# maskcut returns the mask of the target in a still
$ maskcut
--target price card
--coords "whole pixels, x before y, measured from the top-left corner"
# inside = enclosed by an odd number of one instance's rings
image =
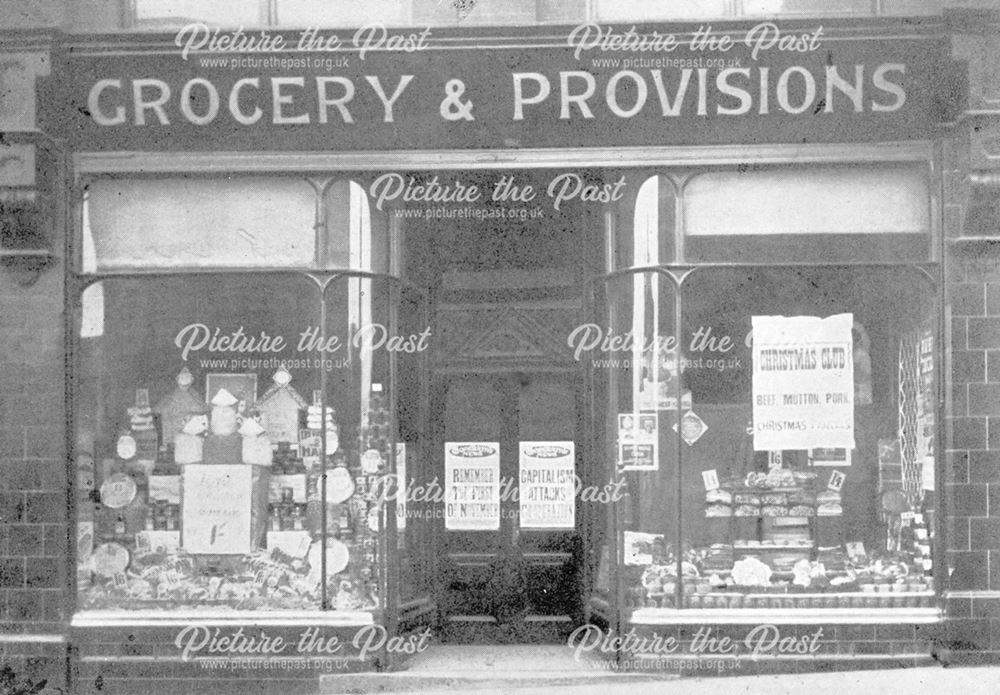
[[[845,546],[848,556],[853,559],[859,559],[867,557],[863,542],[859,541],[854,542],[849,542],[845,543]]]
[[[847,476],[842,471],[833,471],[827,484],[828,489],[835,492],[840,492]]]
[[[294,558],[304,558],[308,552],[311,544],[311,538],[308,531],[269,531],[266,537],[268,549],[279,549],[283,552]]]
[[[136,533],[135,543],[136,541],[136,551],[140,554],[147,554],[152,551],[148,536],[145,532]]]
[[[702,472],[702,476],[706,492],[717,489],[721,486],[720,485],[716,469],[711,469]]]
[[[180,494],[181,486],[181,475],[155,475],[148,478],[149,484],[149,499],[154,500],[163,500],[170,504],[181,504],[181,498]]]
[[[361,461],[362,471],[367,474],[377,474],[383,465],[383,460],[380,452],[376,449],[368,449],[361,455]]]
[[[133,500],[137,493],[137,487],[133,479],[128,475],[121,473],[116,473],[103,483],[100,490],[101,496],[101,502],[106,506],[113,509],[119,509],[128,506]]]
[[[181,581],[179,573],[175,570],[170,569],[162,573],[160,578],[162,583],[169,589],[174,589],[180,586]]]
[[[159,553],[167,553],[174,552],[180,548],[180,531],[160,531],[143,531],[136,533],[136,539],[137,551]]]
[[[189,464],[184,467],[182,486],[183,492],[182,518],[183,546],[190,554],[248,554],[251,550],[252,525],[251,516],[253,495],[252,466],[220,464]]]

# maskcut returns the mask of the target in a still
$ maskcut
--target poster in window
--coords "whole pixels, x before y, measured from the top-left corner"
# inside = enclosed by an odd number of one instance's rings
[[[519,488],[520,528],[558,528],[575,529],[575,444],[571,441],[522,441],[519,446]]]
[[[618,443],[618,462],[620,470],[629,471],[658,471],[657,443]]]
[[[641,532],[625,531],[623,535],[623,556],[625,565],[651,565],[654,560],[654,548],[658,545],[662,547],[664,539],[662,534],[645,533]]]
[[[828,466],[851,466],[852,454],[851,449],[841,448],[815,448],[808,451],[808,461],[810,466],[815,466],[819,467]]]
[[[812,316],[756,316],[752,317],[753,337],[753,366],[752,389],[755,450],[834,448],[854,449],[854,395],[852,333],[853,315],[846,313],[823,318]]]
[[[252,549],[252,523],[251,516],[253,488],[253,466],[235,465],[187,464],[184,468],[182,476],[182,546],[189,554],[248,554]]]
[[[659,437],[658,416],[656,412],[617,413],[617,429],[618,465],[621,470],[657,470],[658,466],[657,450]]]
[[[446,442],[445,447],[445,530],[478,531],[495,531],[500,529],[500,475],[499,442]]]

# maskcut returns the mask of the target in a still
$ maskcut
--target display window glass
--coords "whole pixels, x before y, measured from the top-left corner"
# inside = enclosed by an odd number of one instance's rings
[[[662,611],[701,609],[812,609],[929,608],[935,605],[936,470],[940,457],[938,401],[940,340],[937,284],[932,266],[910,265],[933,257],[927,168],[915,163],[881,166],[771,166],[631,175],[643,183],[629,206],[615,210],[606,221],[608,276],[594,291],[610,335],[594,349],[614,351],[594,363],[595,403],[607,403],[597,431],[611,474],[625,481],[625,493],[604,523],[616,554],[594,570],[592,606],[599,612],[613,586],[601,566],[618,566],[617,586],[624,610],[633,621],[655,620]]]
[[[396,353],[397,387],[394,405],[396,416],[395,478],[393,487],[386,489],[387,497],[391,496],[395,505],[395,530],[399,560],[398,593],[401,607],[431,593],[429,579],[432,575],[432,557],[423,551],[427,546],[427,526],[421,522],[434,507],[413,488],[418,482],[425,480],[425,447],[429,446],[428,433],[430,426],[425,405],[428,399],[427,368],[427,351],[416,349],[430,342],[428,310],[424,294],[405,286],[401,291],[398,315],[399,333],[418,337],[413,351]]]
[[[224,178],[193,175],[149,178],[97,177],[84,184],[81,212],[82,241],[80,267],[86,273],[115,273],[181,269],[293,268],[348,269],[380,273],[389,273],[391,246],[387,215],[373,212],[361,183],[350,179],[264,176],[236,176]]]
[[[920,262],[928,257],[930,249],[930,181],[927,167],[908,164],[895,166],[759,166],[733,171],[714,171],[695,174],[685,181],[683,190],[684,258],[693,262],[804,262],[853,262],[859,258],[871,262]]]
[[[144,611],[334,611],[356,615],[385,609],[387,588],[397,572],[394,472],[421,469],[424,375],[422,363],[428,312],[424,293],[378,271],[394,267],[386,218],[372,215],[363,188],[354,181],[255,177],[234,181],[201,178],[202,187],[214,193],[229,191],[213,206],[204,195],[173,199],[173,194],[190,193],[189,180],[102,179],[88,183],[85,196],[78,300],[74,307],[74,419],[77,465],[77,609],[93,614]],[[420,524],[402,525],[399,546],[405,550],[422,538]],[[271,245],[266,262],[240,248],[249,237]],[[177,232],[181,240],[168,253],[149,253],[150,245]],[[405,582],[415,592],[428,589],[421,564]],[[404,406],[397,412],[394,378],[403,369]],[[141,225],[142,209],[158,212],[151,229]],[[124,191],[120,215],[109,200]]]
[[[919,269],[855,267],[703,267],[688,273],[635,273],[606,281],[611,326],[634,337],[629,369],[611,374],[606,442],[614,442],[615,467],[627,480],[628,494],[619,511],[621,582],[633,620],[662,609],[807,608],[893,608],[931,606],[934,601],[933,543],[938,449],[935,293],[933,284]],[[781,328],[777,347],[754,346],[754,340],[772,341],[768,320]],[[839,321],[838,334],[823,324]],[[824,434],[840,427],[843,437]]]

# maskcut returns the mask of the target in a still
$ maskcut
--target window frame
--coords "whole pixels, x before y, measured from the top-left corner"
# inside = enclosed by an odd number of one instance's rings
[[[937,282],[939,335],[944,336],[943,286],[943,249],[940,187],[933,184],[940,177],[939,149],[933,141],[919,140],[858,144],[848,143],[697,146],[670,147],[491,149],[471,151],[425,150],[402,152],[373,151],[337,153],[199,151],[171,152],[124,152],[82,151],[72,154],[72,164],[75,207],[71,233],[66,235],[66,257],[74,260],[65,269],[67,312],[66,349],[68,357],[67,386],[68,403],[72,406],[73,380],[77,370],[73,312],[85,286],[105,275],[81,273],[82,223],[79,215],[82,187],[88,176],[117,175],[252,173],[277,174],[359,174],[389,171],[432,170],[600,169],[605,171],[682,169],[693,172],[712,168],[759,164],[923,163],[928,169],[931,236],[927,263],[906,265],[918,267]],[[938,578],[945,567],[944,540],[946,501],[941,494],[935,529],[934,561]],[[665,618],[666,624],[688,619],[700,622],[731,622],[747,618],[735,612],[715,609],[708,617],[686,608],[686,616]],[[666,274],[667,265],[644,268],[593,268],[588,287],[614,276],[645,270]],[[610,615],[621,624],[624,605],[620,580],[612,579]],[[939,392],[949,393],[949,375],[942,370],[947,343],[941,341],[935,353]],[[613,204],[604,207],[604,237],[599,243],[611,251],[610,237],[617,226]],[[793,621],[856,622],[857,617],[809,616],[809,612],[797,609]],[[354,271],[280,268],[274,271],[386,277],[378,274]],[[144,276],[193,272],[204,273],[206,269],[164,268],[137,273]],[[258,612],[233,614],[257,622],[273,620],[286,625],[288,620]],[[396,598],[391,590],[383,597],[381,612],[393,619]],[[76,612],[75,574],[71,573],[72,624],[90,620]],[[612,559],[619,554],[621,526],[618,522],[610,538]],[[68,413],[67,443],[75,453],[73,410]],[[742,264],[691,263],[681,266],[669,266],[680,271],[690,268]],[[387,531],[395,528],[395,509],[387,510]],[[74,483],[69,496],[72,519],[76,519]],[[938,430],[943,433],[943,395],[939,403]],[[938,481],[943,481],[943,455],[938,457]],[[940,602],[944,581],[937,580],[934,588]],[[207,271],[213,273],[248,272],[238,268]],[[591,407],[602,413],[606,405],[591,401]],[[325,619],[337,622],[336,611],[328,611]],[[905,611],[897,613],[900,622],[911,620]],[[75,455],[68,457],[75,481]],[[392,234],[394,249],[398,252],[399,234]],[[678,229],[683,225],[683,210],[679,210]],[[823,263],[810,262],[790,265],[817,266]],[[131,614],[122,618],[127,623],[135,621]],[[75,547],[69,562],[75,567]],[[179,619],[166,612],[162,619]],[[252,272],[271,272],[264,268],[254,268]],[[94,624],[109,624],[104,619]]]

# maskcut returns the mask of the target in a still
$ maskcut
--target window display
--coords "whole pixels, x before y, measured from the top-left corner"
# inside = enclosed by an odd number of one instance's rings
[[[77,315],[75,423],[79,472],[77,565],[78,609],[84,611],[376,610],[384,607],[389,553],[386,518],[396,505],[384,488],[394,469],[399,438],[392,397],[396,348],[408,341],[397,318],[400,291],[397,279],[370,274],[390,267],[387,221],[371,216],[363,190],[356,182],[246,177],[225,181],[98,179],[87,186],[81,266],[86,275]],[[264,235],[285,245],[277,256],[239,253],[242,244],[252,244],[270,225],[282,233]],[[141,251],[145,238],[190,241],[155,259]],[[406,384],[410,422],[422,418],[418,371]],[[419,440],[409,424],[410,466],[419,466]],[[154,230],[135,227],[150,208],[159,213]],[[417,317],[426,320],[420,293],[409,289]],[[259,199],[282,205],[258,216]],[[247,266],[265,265],[276,259],[267,271],[246,272]],[[182,206],[169,194],[182,191]],[[209,251],[199,239],[214,238]],[[190,204],[211,214],[191,213]]]
[[[161,280],[155,297],[140,280],[102,281],[107,312],[103,334],[83,341],[84,374],[77,430],[98,463],[92,489],[81,491],[79,509],[81,533],[78,582],[82,609],[165,608],[318,609],[324,604],[335,610],[370,610],[380,606],[384,501],[378,494],[380,477],[387,475],[394,438],[385,385],[388,361],[376,351],[360,349],[338,374],[329,358],[303,358],[302,345],[279,337],[310,334],[299,320],[322,315],[317,295],[301,294],[308,286],[296,278],[269,279],[227,276]],[[227,357],[204,358],[206,351],[185,342],[187,311],[196,308],[203,318],[228,327],[234,314],[248,318],[237,288],[251,282],[290,302],[282,310],[257,313],[257,321],[267,318],[274,341],[274,357],[261,360]],[[344,311],[349,329],[356,313],[344,298],[362,295],[359,290],[333,293],[325,311],[331,319]],[[159,311],[159,325],[137,336],[132,317],[146,315],[138,308],[173,304],[174,312]],[[365,283],[367,314],[384,308],[371,280],[351,279],[339,286]],[[190,358],[174,379],[166,379],[158,368],[191,348]],[[219,292],[211,309],[199,305],[198,298],[211,287]],[[223,366],[260,365],[260,371],[216,371]],[[204,399],[194,384],[199,371]],[[271,383],[258,395],[258,383]],[[311,394],[311,403],[298,390]]]
[[[934,291],[926,276],[908,267],[746,267],[696,269],[691,273],[638,272],[616,276],[606,282],[612,332],[630,336],[630,369],[609,370],[608,446],[629,493],[618,511],[625,610],[639,622],[661,610],[772,608],[929,608],[935,605],[933,556],[937,448]],[[779,326],[778,338],[768,338],[761,326]],[[837,338],[822,326],[839,320]]]

